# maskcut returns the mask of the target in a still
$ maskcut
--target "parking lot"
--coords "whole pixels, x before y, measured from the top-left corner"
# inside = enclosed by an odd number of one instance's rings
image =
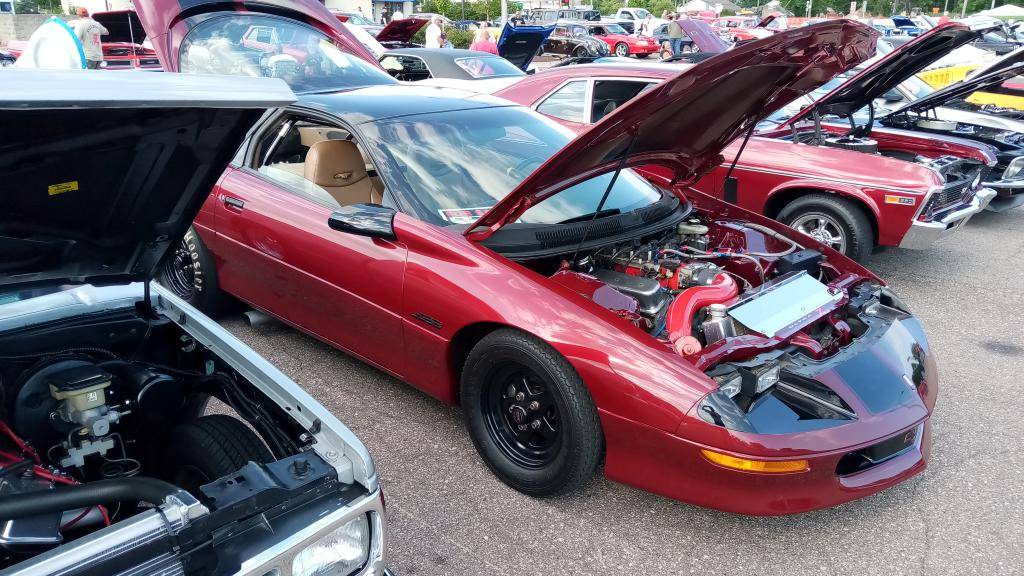
[[[581,493],[539,501],[507,488],[486,469],[465,433],[459,412],[372,368],[290,328],[272,322],[250,327],[241,315],[223,320],[227,326],[337,414],[367,444],[382,477],[390,523],[390,568],[398,574],[860,574],[1024,574],[1024,487],[1022,483],[1024,422],[1020,417],[1024,388],[1016,371],[1024,358],[1024,209],[1002,214],[982,213],[959,233],[922,252],[892,250],[873,256],[868,266],[896,289],[924,324],[940,363],[940,395],[934,418],[934,447],[927,472],[884,493],[832,509],[793,517],[749,518],[697,508],[597,478]]]

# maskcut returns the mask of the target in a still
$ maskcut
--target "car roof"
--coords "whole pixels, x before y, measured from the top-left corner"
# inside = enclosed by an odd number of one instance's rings
[[[361,124],[404,116],[519,105],[504,99],[465,90],[412,84],[408,85],[386,85],[358,88],[337,92],[304,94],[299,97],[299,106],[326,111],[353,125]]]

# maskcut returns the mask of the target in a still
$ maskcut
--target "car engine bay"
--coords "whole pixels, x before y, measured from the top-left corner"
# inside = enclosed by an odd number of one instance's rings
[[[0,420],[0,569],[154,509],[166,502],[194,498],[211,512],[195,541],[203,541],[214,530],[255,514],[273,518],[272,510],[287,501],[292,508],[339,485],[338,471],[308,448],[313,439],[294,419],[209,349],[168,319],[144,319],[130,311],[79,322],[72,326],[43,326],[5,335],[0,342],[5,352],[0,358],[3,410]],[[222,554],[204,543],[207,554]],[[210,399],[223,403],[208,409]],[[195,553],[193,562],[208,562]]]
[[[842,423],[857,415],[835,392],[812,376],[869,332],[877,335],[896,321],[909,317],[904,305],[874,280],[832,264],[824,253],[804,246],[765,226],[739,220],[713,219],[695,211],[666,232],[604,247],[561,262],[549,279],[604,307],[705,372],[719,384],[718,406],[709,408],[709,414],[743,414],[729,418],[716,416],[708,421],[734,429],[755,430],[754,411],[771,395],[776,416],[762,423],[762,428],[791,425],[796,429]],[[793,416],[789,419],[777,417],[783,408]]]

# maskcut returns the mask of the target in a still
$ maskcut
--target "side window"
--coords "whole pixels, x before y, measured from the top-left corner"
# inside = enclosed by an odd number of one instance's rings
[[[348,131],[338,127],[296,117],[288,117],[267,133],[257,150],[256,171],[285,190],[332,210],[347,205],[362,203],[382,203],[383,185]]]
[[[600,80],[595,82],[593,94],[593,100],[591,116],[591,122],[597,122],[638,95],[656,85],[652,82]]]
[[[632,13],[628,12],[624,12],[619,16],[624,20],[628,20],[633,21],[634,17]]]
[[[257,28],[256,40],[257,42],[269,44],[272,43],[272,31],[268,28]]]
[[[592,27],[590,30],[592,35],[600,36],[606,34],[605,30],[601,27],[597,26],[599,27]]]
[[[567,36],[567,29],[564,27],[556,27],[554,31],[553,32],[554,35],[561,36]]]
[[[537,107],[537,111],[554,117],[573,122],[586,123],[585,114],[586,83],[585,79],[568,83],[551,94]]]

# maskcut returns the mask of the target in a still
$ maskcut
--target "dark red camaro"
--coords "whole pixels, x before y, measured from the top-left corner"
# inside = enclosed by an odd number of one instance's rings
[[[846,257],[766,218],[685,188],[720,161],[720,150],[760,118],[874,53],[875,32],[857,23],[834,22],[781,33],[704,63],[651,89],[579,137],[538,113],[505,101],[451,90],[394,85],[390,78],[330,48],[314,78],[343,73],[382,85],[302,95],[298,104],[265,118],[222,178],[175,259],[166,262],[163,282],[198,306],[215,309],[230,294],[385,370],[447,403],[461,403],[471,437],[485,462],[503,481],[525,493],[541,496],[576,488],[593,476],[602,460],[607,477],[694,504],[749,514],[789,514],[837,504],[887,488],[923,470],[929,446],[928,420],[936,395],[935,362],[919,324],[878,278]],[[162,46],[186,67],[206,44],[232,38],[223,26],[284,25],[281,15],[300,7],[315,15],[316,5],[278,0],[272,17],[251,9],[201,15],[196,2],[189,3],[194,25],[180,30],[183,43]],[[655,187],[630,168],[661,164],[675,182]],[[312,27],[277,33],[280,38],[308,38]],[[291,80],[310,83],[309,71]]]

